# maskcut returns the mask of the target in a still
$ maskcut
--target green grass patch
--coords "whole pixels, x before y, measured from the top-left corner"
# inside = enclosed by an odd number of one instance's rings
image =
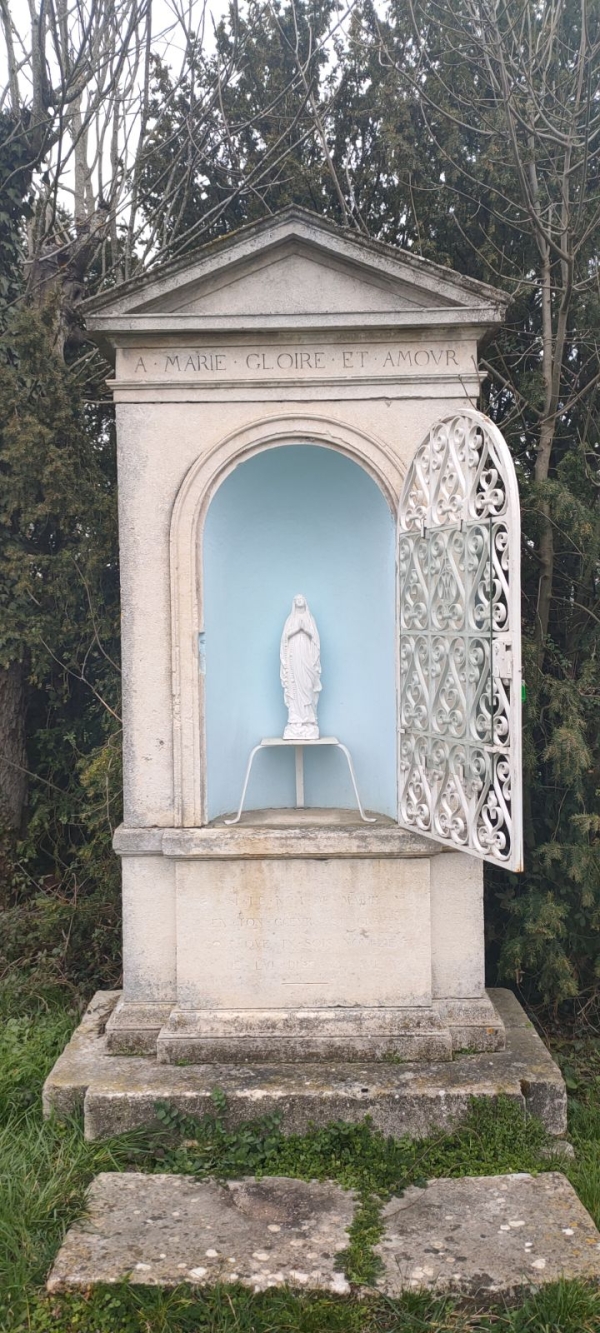
[[[422,1140],[388,1137],[373,1127],[367,1118],[355,1125],[340,1121],[321,1127],[313,1127],[302,1135],[283,1133],[279,1117],[271,1115],[253,1120],[232,1130],[227,1127],[227,1105],[218,1088],[213,1094],[214,1112],[201,1118],[182,1115],[165,1103],[157,1103],[165,1134],[148,1136],[149,1156],[145,1169],[168,1170],[198,1176],[215,1175],[227,1178],[240,1174],[284,1175],[309,1179],[336,1179],[344,1188],[390,1193],[435,1176],[457,1176],[540,1169],[540,1149],[550,1142],[542,1125],[509,1099],[473,1101],[468,1118],[453,1134],[438,1134]]]
[[[60,1010],[51,1014],[43,1012],[36,1016],[18,1017],[9,1017],[0,1021],[0,1124],[6,1123],[7,1118],[20,1110],[33,1106],[39,1111],[40,1090],[46,1073],[67,1042],[77,1021],[76,1014]]]
[[[426,1295],[409,1294],[400,1300],[376,1298],[361,1300],[321,1295],[296,1294],[284,1289],[255,1295],[240,1287],[219,1287],[198,1294],[183,1286],[170,1292],[124,1286],[97,1289],[88,1297],[79,1296],[41,1301],[32,1308],[30,1322],[21,1327],[32,1333],[598,1333],[600,1322],[600,1294],[581,1282],[553,1284],[513,1309],[499,1307],[478,1313],[453,1300],[434,1299]]]
[[[576,1158],[565,1170],[585,1206],[594,1218],[596,1225],[600,1227],[600,1037],[590,1036],[572,1041],[560,1041],[553,1044],[553,1052],[561,1067],[569,1095],[568,1133],[576,1151]]]
[[[376,1272],[372,1247],[379,1234],[379,1210],[382,1199],[426,1178],[553,1168],[555,1163],[540,1160],[540,1148],[548,1141],[541,1126],[510,1101],[475,1103],[467,1120],[455,1133],[417,1141],[385,1137],[366,1122],[353,1126],[340,1122],[287,1138],[273,1115],[231,1129],[223,1095],[216,1089],[211,1114],[201,1119],[182,1117],[163,1106],[163,1124],[159,1132],[138,1132],[107,1142],[86,1144],[78,1118],[65,1125],[42,1121],[40,1101],[42,1079],[67,1038],[76,1016],[59,1011],[9,1021],[0,1032],[0,1330],[12,1333],[200,1333],[388,1333],[476,1333],[597,1333],[600,1328],[600,1293],[581,1283],[559,1283],[511,1310],[474,1311],[456,1301],[411,1294],[396,1302],[382,1297],[359,1299],[276,1290],[258,1295],[230,1285],[203,1292],[183,1286],[171,1292],[132,1286],[95,1288],[89,1295],[47,1297],[43,1282],[65,1229],[81,1211],[85,1188],[99,1170],[181,1171],[200,1177],[273,1174],[335,1180],[359,1193],[360,1204],[342,1261],[353,1282],[371,1283]],[[587,1081],[583,1056],[571,1112],[571,1130],[579,1158],[565,1168],[588,1208],[598,1216],[600,1197],[600,1115],[594,1071]]]

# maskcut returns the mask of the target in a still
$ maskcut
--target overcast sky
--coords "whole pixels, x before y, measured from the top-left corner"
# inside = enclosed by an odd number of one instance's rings
[[[229,0],[189,0],[182,4],[180,0],[152,0],[152,25],[155,49],[165,56],[170,42],[172,49],[172,58],[175,65],[182,48],[173,30],[177,9],[189,14],[190,10],[197,15],[197,20],[200,24],[203,11],[206,6],[205,36],[207,48],[213,47],[212,37],[213,27],[229,10]],[[29,50],[30,15],[29,0],[8,0],[8,5],[16,32]],[[6,63],[4,42],[0,40],[0,81],[3,89],[6,81]],[[39,12],[39,0],[36,0],[36,11]],[[243,8],[244,0],[240,0],[240,8]],[[18,51],[18,39],[15,43]],[[169,38],[164,37],[169,32]]]

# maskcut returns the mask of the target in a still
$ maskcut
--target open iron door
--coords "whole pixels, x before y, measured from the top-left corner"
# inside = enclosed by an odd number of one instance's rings
[[[522,869],[522,785],[519,498],[514,465],[506,442],[497,427],[480,412],[467,408],[436,423],[416,452],[406,476],[400,505],[398,553],[400,652],[399,824],[515,872]]]

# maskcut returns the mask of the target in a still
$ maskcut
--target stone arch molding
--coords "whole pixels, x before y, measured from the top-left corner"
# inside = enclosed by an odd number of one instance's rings
[[[206,823],[204,695],[204,678],[199,666],[199,635],[203,629],[202,531],[210,502],[222,482],[241,463],[270,448],[301,443],[318,445],[339,451],[360,465],[377,482],[393,512],[397,513],[406,466],[388,445],[376,438],[325,416],[293,413],[262,418],[229,435],[193,463],[182,483],[173,508],[170,539],[174,784],[175,826],[196,827]]]

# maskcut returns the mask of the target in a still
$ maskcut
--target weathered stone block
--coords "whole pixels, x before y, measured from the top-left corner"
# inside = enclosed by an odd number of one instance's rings
[[[432,1180],[423,1190],[412,1186],[399,1198],[392,1199],[384,1208],[385,1232],[376,1249],[385,1266],[377,1285],[388,1294],[396,1296],[407,1290],[449,1291],[474,1296],[510,1296],[523,1289],[564,1278],[600,1278],[600,1234],[569,1183],[561,1173],[545,1173],[536,1177],[526,1174]]]
[[[186,1282],[202,1286],[220,1282],[239,1282],[257,1291],[285,1285],[346,1293],[350,1286],[335,1264],[348,1243],[347,1230],[354,1216],[354,1196],[332,1183],[304,1182],[284,1177],[201,1183],[188,1176],[100,1173],[87,1191],[86,1215],[68,1231],[46,1284],[50,1293],[86,1289],[95,1282],[114,1283],[127,1279],[134,1283],[170,1287]]]
[[[310,1123],[325,1124],[339,1118],[356,1124],[368,1114],[384,1133],[419,1137],[438,1129],[450,1129],[467,1115],[472,1097],[508,1096],[540,1117],[551,1135],[563,1135],[566,1130],[566,1092],[562,1075],[512,993],[496,989],[489,994],[506,1027],[506,1050],[494,1053],[460,1056],[451,1061],[414,1063],[366,1060],[359,1063],[190,1065],[181,1067],[157,1063],[152,1057],[110,1056],[103,1029],[119,994],[97,995],[82,1023],[47,1078],[44,1089],[44,1111],[64,1116],[83,1106],[87,1139],[100,1138],[156,1122],[155,1102],[166,1099],[183,1112],[200,1115],[212,1108],[211,1091],[218,1085],[228,1097],[228,1122],[233,1125],[265,1113],[280,1112],[285,1132],[304,1132]]]
[[[175,1009],[159,1035],[156,1046],[158,1063],[226,1064],[232,1061],[266,1064],[337,1060],[375,1060],[390,1057],[406,1060],[451,1060],[452,1040],[450,1030],[435,1009],[382,1007],[356,1005],[333,1008],[214,1010],[190,1011]]]

